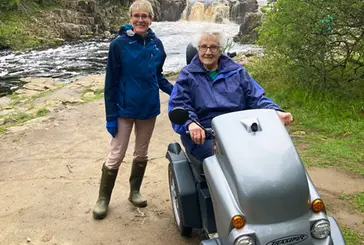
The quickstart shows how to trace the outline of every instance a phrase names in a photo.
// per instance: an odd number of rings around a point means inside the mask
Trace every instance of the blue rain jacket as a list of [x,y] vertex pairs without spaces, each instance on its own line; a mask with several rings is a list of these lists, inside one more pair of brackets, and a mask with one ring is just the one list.
[[159,89],[168,94],[172,91],[173,85],[166,80],[162,73],[162,69],[166,56],[162,42],[155,36],[154,32],[150,29],[145,37],[134,33],[132,30],[132,25],[125,25],[120,29],[118,37],[113,40],[110,44],[108,56],[104,93],[106,112],[106,121],[115,121],[117,117],[132,118],[143,120],[155,117],[160,113],[160,104]]
[[[242,65],[235,62],[223,53],[219,60],[218,73],[217,77],[213,81],[210,77],[200,61],[198,55],[195,56],[189,65],[185,66],[180,72],[170,97],[168,111],[175,107],[183,107],[189,111],[190,117],[202,124],[206,128],[211,127],[211,122],[214,117],[223,114],[242,110],[263,108],[270,109],[281,110],[279,106],[266,97],[264,89],[252,78],[249,75]],[[182,142],[187,150],[193,154],[201,155],[205,150],[211,151],[202,157],[196,156],[200,159],[212,154],[211,141],[206,141],[205,145],[197,145],[186,135],[191,119],[183,125],[172,124],[174,131],[180,134]],[[202,150],[198,148],[207,148]]]

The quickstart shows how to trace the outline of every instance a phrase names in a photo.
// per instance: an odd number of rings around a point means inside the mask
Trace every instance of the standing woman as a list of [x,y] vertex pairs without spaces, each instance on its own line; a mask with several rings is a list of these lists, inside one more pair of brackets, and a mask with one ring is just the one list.
[[160,112],[160,106],[159,89],[168,94],[172,91],[173,85],[166,80],[162,73],[162,69],[166,56],[162,42],[149,27],[151,24],[154,13],[151,4],[146,0],[136,0],[130,7],[129,11],[131,24],[121,27],[118,37],[110,43],[107,66],[104,92],[106,112],[106,129],[112,136],[108,158],[102,167],[102,174],[98,199],[93,211],[94,219],[101,219],[105,218],[119,167],[125,156],[133,126],[135,126],[135,142],[130,179],[130,188],[129,201],[139,207],[147,207],[147,201],[140,193],[140,189],[148,161],[147,156],[149,144],[155,124],[157,116]]

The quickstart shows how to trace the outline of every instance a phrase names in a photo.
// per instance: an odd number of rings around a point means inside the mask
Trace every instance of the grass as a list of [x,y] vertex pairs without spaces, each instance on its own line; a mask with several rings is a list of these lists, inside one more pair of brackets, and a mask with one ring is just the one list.
[[[360,193],[349,195],[341,194],[337,197],[341,200],[345,200],[352,204],[357,210],[364,213],[364,191],[361,191]],[[364,223],[364,220],[363,221]]]
[[[52,21],[48,16],[51,15],[51,11],[58,8],[65,9],[76,10],[66,6],[59,1],[45,1],[41,4],[37,1],[20,1],[19,7],[15,10],[1,11],[0,18],[0,49],[24,50],[35,49],[39,49],[61,45],[67,38]],[[116,19],[109,18],[111,29],[118,29],[123,24],[127,23],[129,19],[128,14],[128,8],[120,6],[120,1],[114,0],[112,2],[108,1],[100,1],[100,9],[105,9],[111,6],[119,5],[118,11],[113,14],[121,17]],[[81,35],[80,39],[90,37],[94,35],[90,33],[90,35]],[[99,16],[100,12],[94,16]],[[101,15],[106,18],[108,17]]]
[[[350,92],[334,90],[324,94],[305,90],[304,88],[280,81],[285,79],[281,77],[268,76],[267,72],[262,72],[257,69],[261,69],[259,61],[255,64],[248,66],[249,73],[265,88],[268,97],[279,104],[284,110],[289,111],[293,114],[295,120],[289,130],[292,134],[297,131],[304,131],[304,136],[294,140],[303,161],[306,166],[317,166],[324,167],[331,166],[340,168],[352,173],[364,176],[364,153],[363,149],[364,137],[364,101],[360,95],[364,94],[363,81],[358,81],[357,84],[349,84],[350,88],[355,87],[357,92],[353,89]],[[300,148],[301,144],[306,147]]]
[[[260,83],[267,92],[267,96],[280,105],[282,109],[291,112],[295,120],[293,124],[289,127],[289,131],[292,135],[296,132],[300,137],[292,137],[303,162],[306,166],[335,167],[346,171],[351,174],[364,176],[364,153],[363,149],[364,141],[364,100],[361,98],[364,93],[363,80],[354,82],[339,89],[332,88],[324,93],[305,88],[296,84],[291,83],[279,72],[279,68],[265,64],[263,60],[255,60],[246,67],[252,77]],[[352,195],[340,194],[338,198],[346,201],[352,206],[353,210],[364,214],[364,191]],[[347,245],[357,245],[364,244],[364,232],[359,233],[354,231],[348,227],[342,226],[342,231]]]
[[[102,88],[94,90],[91,89],[91,88],[87,88],[82,92],[81,97],[81,99],[86,102],[95,100],[103,98],[104,94],[104,89]],[[91,93],[92,95],[85,96],[86,94],[90,94]]]
[[353,231],[347,227],[342,227],[342,232],[345,238],[346,244],[347,245],[358,245],[363,244],[364,240],[364,235],[362,235],[358,233]]
[[[353,202],[356,208],[360,210],[360,211],[364,213],[364,191],[360,192],[359,194],[355,194],[353,197]],[[364,220],[363,221],[364,223]]]
[[50,112],[47,108],[38,108],[35,112],[31,113],[24,112],[24,106],[26,109],[26,111],[32,111],[35,107],[34,101],[39,98],[48,94],[55,90],[54,90],[49,90],[41,92],[31,96],[27,96],[21,95],[14,93],[8,96],[11,100],[8,106],[14,108],[14,111],[8,114],[0,115],[0,120],[2,121],[2,125],[0,127],[0,135],[6,132],[7,128],[14,126],[18,126],[32,119],[45,116]]
[[2,11],[0,17],[0,47],[5,48],[9,48],[15,50],[21,50],[55,46],[61,44],[63,40],[56,38],[57,34],[54,30],[49,28],[49,24],[44,19],[44,15],[45,11],[49,11],[54,9],[58,6],[52,3],[40,5],[35,2],[29,1],[21,1],[21,2],[17,10],[6,11]]

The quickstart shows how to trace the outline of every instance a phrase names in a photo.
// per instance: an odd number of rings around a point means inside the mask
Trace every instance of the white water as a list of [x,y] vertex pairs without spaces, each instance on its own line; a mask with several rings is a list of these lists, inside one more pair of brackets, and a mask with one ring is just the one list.
[[[75,76],[99,73],[104,73],[105,71],[108,48],[110,40],[98,40],[96,41],[87,41],[74,44],[69,44],[56,48],[39,51],[32,51],[24,53],[0,53],[0,89],[9,90],[11,86],[16,86],[17,81],[23,77],[51,77],[66,81]],[[197,22],[179,21],[177,22],[153,22],[151,28],[162,41],[164,45],[167,57],[163,68],[165,72],[170,72],[177,71],[185,65],[186,59],[185,51],[187,46],[194,38],[199,33],[204,30],[222,31],[226,38],[232,38],[239,32],[239,25],[230,22],[221,24],[204,22]],[[260,49],[251,45],[243,45],[236,44],[227,52],[242,52],[257,51]]]
[[[153,22],[151,28],[162,41],[164,45],[167,56],[163,71],[175,71],[181,69],[185,65],[186,59],[185,51],[188,44],[196,39],[196,36],[200,33],[205,30],[220,31],[224,33],[225,39],[231,39],[239,32],[239,25],[232,23],[226,23],[222,24],[203,22],[195,22],[181,21],[177,22]],[[235,43],[229,52],[246,52],[252,50],[256,50],[259,48],[252,45],[243,45]]]

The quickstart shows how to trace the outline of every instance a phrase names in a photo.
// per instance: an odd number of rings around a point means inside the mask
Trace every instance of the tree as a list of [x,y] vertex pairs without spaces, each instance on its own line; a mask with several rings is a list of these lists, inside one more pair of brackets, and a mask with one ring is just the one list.
[[278,0],[271,8],[259,29],[259,43],[264,47],[267,57],[277,62],[276,65],[286,66],[286,72],[291,80],[327,89],[332,86],[340,86],[354,80],[364,79],[364,1],[350,0],[339,0],[335,1],[329,0]]

